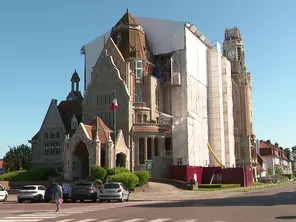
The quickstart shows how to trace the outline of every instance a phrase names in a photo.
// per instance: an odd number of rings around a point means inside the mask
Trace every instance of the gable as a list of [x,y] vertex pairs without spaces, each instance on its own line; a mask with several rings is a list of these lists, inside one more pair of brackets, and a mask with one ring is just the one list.
[[123,134],[122,130],[119,130],[117,135],[116,138],[117,136],[116,141],[116,148],[119,149],[127,149],[128,147],[127,148],[126,144]]
[[52,99],[46,114],[43,122],[41,126],[41,130],[42,128],[57,127],[61,127],[64,131],[65,133],[65,127],[63,122],[59,111],[57,105],[57,100],[53,99]]

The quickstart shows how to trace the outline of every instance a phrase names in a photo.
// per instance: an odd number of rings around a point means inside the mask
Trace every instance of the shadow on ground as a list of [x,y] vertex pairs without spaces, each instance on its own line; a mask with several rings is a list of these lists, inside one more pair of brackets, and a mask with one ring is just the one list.
[[174,202],[160,203],[144,204],[133,206],[128,207],[153,207],[157,208],[166,207],[164,208],[171,207],[201,207],[205,206],[209,207],[237,206],[266,206],[289,205],[296,205],[296,192],[282,192],[275,195],[247,196],[234,197],[214,199],[193,200],[175,201]]
[[290,220],[295,219],[296,219],[296,216],[281,216],[274,218],[277,219],[292,219]]

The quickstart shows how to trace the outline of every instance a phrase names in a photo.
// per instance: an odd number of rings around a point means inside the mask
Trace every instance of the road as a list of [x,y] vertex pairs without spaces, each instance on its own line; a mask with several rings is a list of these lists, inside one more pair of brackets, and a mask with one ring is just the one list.
[[58,213],[54,213],[54,205],[48,204],[25,204],[22,206],[13,202],[0,204],[0,209],[7,208],[7,206],[15,206],[10,209],[20,209],[25,207],[27,211],[11,213],[4,213],[0,214],[0,222],[26,221],[31,222],[39,221],[46,222],[118,222],[122,221],[129,222],[143,222],[147,221],[158,222],[172,222],[174,221],[185,222],[277,222],[296,221],[296,184],[278,189],[270,189],[252,193],[241,193],[240,196],[236,196],[225,198],[172,201],[165,202],[151,201],[119,203],[89,203],[63,204],[63,209]]

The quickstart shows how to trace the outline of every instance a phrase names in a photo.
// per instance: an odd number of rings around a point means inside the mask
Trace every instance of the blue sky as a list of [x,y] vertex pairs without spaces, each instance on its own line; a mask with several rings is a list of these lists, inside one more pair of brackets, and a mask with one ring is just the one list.
[[70,89],[70,79],[75,68],[82,78],[84,67],[84,58],[80,53],[80,47],[107,31],[118,22],[128,7],[133,16],[150,17],[191,22],[211,41],[223,42],[225,28],[236,26],[240,27],[245,46],[246,58],[248,71],[252,72],[253,84],[253,98],[254,126],[257,137],[261,139],[270,139],[277,142],[284,147],[290,147],[296,144],[295,136],[296,110],[295,100],[296,88],[295,56],[296,46],[294,41],[296,34],[295,23],[296,19],[295,12],[296,0],[285,0],[282,5],[280,1],[258,0],[239,1],[235,0],[224,1],[216,0],[186,0],[180,1],[168,0],[141,2],[134,0],[117,0],[113,1],[93,0],[78,1],[74,0],[53,0],[49,1],[29,0],[24,1],[8,0],[0,0],[0,74],[1,78],[0,85],[1,105],[0,114],[0,158],[5,154],[9,146],[19,145],[25,143],[39,130],[52,97],[60,101],[65,99]]

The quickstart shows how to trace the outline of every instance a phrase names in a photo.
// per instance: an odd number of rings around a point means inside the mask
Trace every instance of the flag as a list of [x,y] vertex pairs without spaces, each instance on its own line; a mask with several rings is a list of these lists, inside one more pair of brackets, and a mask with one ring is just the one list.
[[111,109],[111,110],[115,111],[118,107],[117,99],[115,97],[112,102]]

